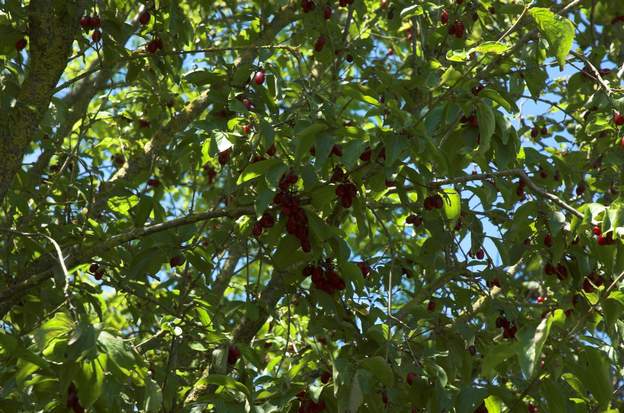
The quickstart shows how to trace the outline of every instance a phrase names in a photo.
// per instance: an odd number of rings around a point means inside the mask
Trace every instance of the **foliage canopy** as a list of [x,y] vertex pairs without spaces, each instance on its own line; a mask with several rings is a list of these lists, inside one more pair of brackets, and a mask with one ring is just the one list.
[[121,0],[0,1],[0,410],[14,412],[437,412],[615,412],[624,410],[624,202],[621,197],[624,162],[624,101],[622,97],[624,18],[620,0],[432,0],[424,3],[401,0],[158,0],[144,4]]

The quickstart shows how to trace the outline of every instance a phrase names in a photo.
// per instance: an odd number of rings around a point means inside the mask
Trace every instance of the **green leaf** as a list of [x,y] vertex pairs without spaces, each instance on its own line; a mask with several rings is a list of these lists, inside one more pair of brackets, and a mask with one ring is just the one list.
[[143,406],[143,410],[147,412],[157,412],[161,410],[163,397],[161,389],[158,385],[153,379],[149,378],[146,382],[145,394],[145,398]]
[[250,392],[248,388],[242,383],[236,380],[229,376],[216,374],[211,374],[207,378],[200,380],[201,383],[206,384],[214,384],[222,386],[229,389],[241,392],[249,398],[250,396]]
[[575,27],[571,21],[554,13],[546,8],[534,7],[528,11],[535,21],[539,30],[546,38],[549,44],[551,54],[556,57],[560,67],[563,71],[568,54],[572,47],[575,34]]
[[447,188],[443,190],[442,196],[444,203],[444,211],[447,218],[452,221],[460,217],[461,211],[461,199],[459,194],[456,190]]
[[391,386],[394,381],[394,375],[392,369],[383,357],[379,356],[373,356],[360,361],[361,366],[369,371],[378,378],[380,382],[387,386]]
[[359,408],[362,404],[364,400],[363,392],[360,384],[359,377],[366,373],[365,371],[358,369],[354,375],[351,385],[351,390],[349,396],[349,402],[348,404],[350,412],[357,412]]
[[106,355],[101,355],[96,359],[89,362],[82,363],[77,371],[77,376],[75,381],[78,392],[79,399],[82,406],[86,408],[90,407],[101,395],[104,378],[104,368],[106,360]]
[[487,98],[497,103],[502,107],[508,112],[513,113],[518,111],[517,106],[513,102],[511,103],[504,98],[498,91],[489,87],[484,88],[478,95],[482,98]]
[[502,409],[502,403],[501,399],[496,396],[492,395],[490,395],[484,400],[486,409],[488,413],[501,413]]
[[515,342],[497,344],[495,347],[489,349],[485,354],[482,364],[482,374],[487,378],[493,378],[496,373],[496,367],[514,355],[518,346]]
[[548,407],[548,412],[555,413],[566,413],[566,399],[562,393],[561,389],[551,378],[546,378],[540,382],[539,388],[541,392],[546,400]]
[[53,318],[47,321],[38,329],[34,333],[34,339],[37,346],[42,352],[52,340],[58,337],[62,336],[71,331],[74,327],[74,323],[66,313],[62,312],[57,312]]
[[607,408],[609,404],[613,390],[612,385],[612,381],[609,361],[605,354],[598,350],[593,348],[586,348],[579,354],[577,367],[579,371],[578,376],[584,385],[598,402],[601,409]]
[[480,140],[479,151],[482,153],[486,152],[490,146],[491,138],[495,131],[496,123],[494,111],[490,106],[482,102],[478,103],[476,113],[479,126]]
[[518,353],[521,368],[527,379],[530,379],[533,375],[538,364],[539,363],[543,347],[548,337],[553,319],[552,315],[541,320],[534,332],[528,330],[520,337],[520,345]]
[[475,47],[470,50],[470,53],[475,52],[485,54],[502,54],[506,52],[509,48],[509,46],[505,44],[499,42],[491,41],[486,41]]
[[414,5],[406,7],[400,12],[400,16],[405,19],[406,18],[413,16],[417,16],[421,15],[425,12],[424,11],[421,5],[417,4],[414,4]]
[[237,183],[239,185],[243,183],[247,182],[261,176],[271,169],[281,164],[280,160],[276,158],[270,158],[272,159],[263,160],[253,163],[249,164],[243,171],[238,178]]
[[113,335],[105,331],[100,333],[98,340],[99,344],[108,355],[110,359],[120,368],[130,371],[136,366],[136,363],[134,355],[122,338]]

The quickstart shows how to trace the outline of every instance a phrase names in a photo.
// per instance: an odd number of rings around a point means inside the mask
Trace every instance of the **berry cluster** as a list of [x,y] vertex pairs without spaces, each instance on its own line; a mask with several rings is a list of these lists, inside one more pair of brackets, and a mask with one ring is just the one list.
[[556,275],[559,280],[563,280],[567,278],[568,276],[568,272],[566,267],[564,264],[560,263],[555,266],[551,263],[547,263],[544,268],[544,271],[546,275]]
[[423,221],[421,217],[417,215],[413,214],[411,214],[407,217],[406,221],[407,223],[412,225],[415,227],[417,227],[421,225]]
[[339,200],[342,207],[346,208],[350,208],[357,193],[357,188],[353,183],[349,182],[343,182],[336,187],[335,192]]
[[160,50],[162,50],[164,47],[163,41],[160,37],[156,37],[147,43],[146,48],[147,52],[151,54],[153,54]]
[[436,195],[428,196],[424,201],[424,207],[426,210],[439,209],[443,208],[444,204],[442,196],[438,194],[434,194]]
[[254,224],[252,229],[252,233],[254,237],[258,237],[262,234],[263,230],[273,227],[275,221],[273,216],[269,212],[265,212],[259,220]]
[[185,257],[180,255],[176,255],[176,256],[171,257],[169,262],[171,267],[174,268],[182,265],[185,261]]
[[83,16],[80,20],[80,26],[85,30],[94,30],[91,37],[92,37],[93,42],[97,43],[101,40],[102,34],[99,29],[101,26],[101,21],[100,16],[97,15],[93,16]]
[[273,203],[277,206],[279,206],[282,213],[287,219],[286,227],[288,233],[299,239],[302,250],[307,253],[311,251],[311,244],[309,236],[309,225],[307,217],[304,210],[300,205],[300,201],[294,194],[289,191],[290,187],[296,183],[298,179],[298,175],[291,173],[283,175],[279,183],[280,190],[274,198]]
[[604,235],[600,227],[596,225],[592,229],[593,234],[597,236],[597,243],[601,246],[612,245],[615,243],[615,239],[613,237],[613,233],[611,232],[607,233],[609,234]]
[[503,328],[503,337],[509,339],[514,339],[517,331],[517,326],[513,323],[508,320],[505,316],[501,315],[496,320],[496,328]]
[[344,281],[334,269],[330,261],[326,261],[324,264],[318,265],[309,265],[304,268],[302,274],[306,277],[311,276],[314,287],[323,291],[331,295],[336,291],[341,291],[345,289],[346,285]]
[[605,281],[604,277],[598,275],[594,272],[585,277],[582,285],[583,290],[587,293],[592,293],[595,289],[595,287],[599,287],[604,285]]
[[297,394],[297,398],[301,401],[297,412],[300,413],[319,413],[323,412],[326,408],[326,403],[322,400],[317,401],[319,402],[315,402],[309,398],[307,393],[304,389]]
[[482,249],[484,248],[480,248],[475,252],[471,252],[473,251],[468,252],[468,256],[473,257],[479,260],[483,260],[485,256],[485,251]]
[[459,39],[462,39],[464,36],[465,28],[464,23],[460,20],[455,20],[455,22],[449,27],[448,32],[449,34],[454,36]]
[[104,269],[100,267],[101,266],[97,263],[92,263],[89,268],[89,272],[93,274],[95,279],[97,280],[101,280],[104,274]]

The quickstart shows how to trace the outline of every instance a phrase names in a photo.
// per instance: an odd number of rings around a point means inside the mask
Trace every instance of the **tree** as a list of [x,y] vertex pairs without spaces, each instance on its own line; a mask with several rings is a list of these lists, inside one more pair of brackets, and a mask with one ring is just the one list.
[[0,3],[0,205],[0,410],[15,412],[432,412],[616,412],[624,409],[624,243],[624,203],[621,198],[624,152],[622,95],[624,18],[619,0],[546,1],[491,0],[416,2],[397,0],[156,1],[143,4],[118,0],[32,0]]

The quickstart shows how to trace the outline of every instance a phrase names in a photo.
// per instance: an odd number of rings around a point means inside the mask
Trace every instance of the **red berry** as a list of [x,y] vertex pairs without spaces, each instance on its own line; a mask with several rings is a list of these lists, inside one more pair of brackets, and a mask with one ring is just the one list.
[[263,226],[261,222],[257,222],[253,225],[252,230],[252,232],[253,236],[257,238],[258,237],[262,234],[263,228]]
[[83,29],[87,29],[90,28],[91,19],[87,16],[83,16],[80,20],[80,25]]
[[465,29],[464,23],[460,20],[456,20],[453,26],[454,26],[454,31],[453,35],[457,38],[460,39],[464,37],[464,33]]
[[619,142],[621,147],[624,148],[624,137],[622,137]]
[[443,208],[444,205],[442,196],[438,194],[437,194],[433,196],[433,204],[434,208],[439,209]]
[[184,257],[180,255],[175,255],[177,256],[172,257],[169,262],[171,267],[177,267],[181,265],[185,262],[185,258]]
[[325,19],[327,20],[331,18],[332,14],[332,9],[330,5],[326,5],[323,12],[324,18]]
[[597,241],[598,245],[603,246],[608,245],[609,243],[608,239],[602,235],[599,235],[597,239]]
[[26,48],[27,44],[27,40],[24,38],[20,38],[20,39],[16,41],[15,46],[16,50],[19,52]]
[[475,346],[474,345],[470,345],[468,348],[469,353],[473,356],[477,354],[476,353],[477,351]]
[[255,74],[254,80],[257,85],[261,85],[264,83],[265,79],[265,73],[262,69]]
[[252,110],[254,106],[252,101],[250,99],[246,98],[245,97],[242,101],[243,105],[245,106],[247,110]]
[[417,378],[417,377],[416,373],[412,372],[409,372],[406,377],[406,382],[407,380],[408,385],[412,385],[413,383]]
[[476,96],[486,87],[480,83],[476,84],[471,90],[471,93]]
[[97,263],[92,263],[89,268],[89,272],[94,273],[99,269],[99,264]]
[[[579,183],[576,188],[576,195],[579,196],[580,196],[585,192],[586,188],[584,184],[583,183]],[[624,137],[622,140],[622,145],[624,148]]]
[[231,152],[231,148],[229,148],[225,150],[220,152],[218,155],[218,160],[219,164],[223,166],[228,163],[230,158]]
[[536,138],[539,136],[540,131],[538,127],[533,127],[531,130],[531,137],[535,139]]
[[275,221],[274,217],[269,213],[265,212],[262,216],[259,221],[264,228],[270,228],[274,225]]
[[154,188],[160,186],[160,182],[158,179],[154,178],[149,178],[147,182],[147,185]]
[[527,409],[528,413],[537,413],[539,412],[539,408],[535,405],[531,403],[529,403],[527,407]]
[[302,0],[302,8],[304,13],[308,13],[315,9],[315,3],[311,0]]
[[252,129],[251,125],[249,124],[247,124],[243,126],[242,130],[245,135],[247,135],[251,133]]
[[234,345],[230,345],[228,348],[228,364],[231,365],[235,364],[238,360],[240,358],[241,354],[240,350]]
[[541,304],[542,303],[545,301],[545,297],[541,296],[538,296],[536,300],[536,302]]
[[600,227],[596,225],[592,229],[593,234],[597,236],[601,236],[602,234],[601,228]]
[[91,17],[90,22],[91,29],[92,28],[97,28],[101,27],[101,21],[100,17],[96,15],[96,16]]
[[436,307],[436,302],[432,299],[428,301],[427,310],[431,312],[435,311]]
[[363,277],[367,278],[371,271],[371,268],[364,262],[357,262],[356,264],[359,268],[361,272]]
[[332,146],[331,153],[329,154],[334,155],[340,157],[341,157],[343,153],[341,145],[335,144]]
[[448,10],[444,9],[441,13],[440,18],[440,22],[445,25],[448,23],[449,18],[449,14]]
[[624,115],[623,115],[619,112],[616,111],[613,116],[613,120],[616,125],[619,126],[624,125]]
[[314,50],[317,52],[321,52],[325,45],[327,40],[325,36],[324,35],[320,35],[316,41],[314,45]]
[[556,274],[556,270],[554,266],[550,263],[547,263],[544,268],[544,271],[546,275],[552,275]]
[[553,243],[552,235],[551,234],[547,234],[544,238],[543,242],[546,247],[552,247]]
[[93,42],[96,43],[100,42],[101,38],[102,38],[102,34],[100,30],[94,30],[91,37]]
[[484,250],[481,247],[476,253],[476,258],[480,260],[482,260],[484,258],[485,254]]
[[146,48],[147,52],[151,54],[152,54],[156,53],[159,49],[159,42],[155,39],[154,39],[147,43]]
[[99,281],[100,280],[102,279],[104,274],[104,270],[102,269],[98,269],[94,274],[94,278]]
[[320,376],[320,379],[323,384],[327,384],[330,381],[331,377],[331,373],[327,371],[323,371]]
[[146,11],[141,12],[138,19],[140,24],[144,26],[148,24],[149,23],[151,18],[151,13],[150,15],[149,11],[145,10]]

